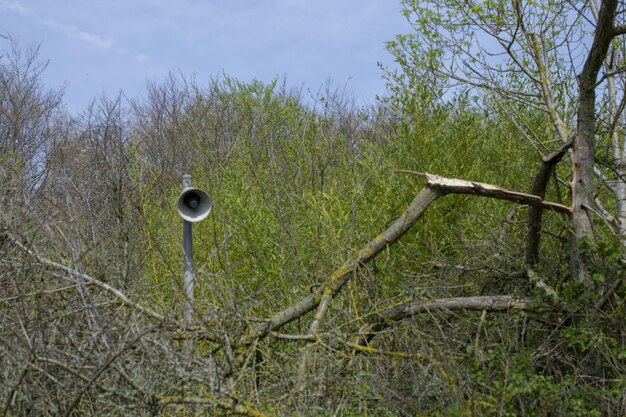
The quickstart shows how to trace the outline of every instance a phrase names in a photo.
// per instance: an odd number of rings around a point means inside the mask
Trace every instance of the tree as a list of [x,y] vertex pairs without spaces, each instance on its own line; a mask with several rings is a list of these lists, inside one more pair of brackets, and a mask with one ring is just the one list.
[[[620,70],[606,74],[606,94],[596,93],[593,194],[579,210],[593,228],[593,236],[569,234],[575,228],[573,199],[563,192],[581,147],[577,125],[584,94],[573,73],[592,81],[598,63],[591,46],[614,33],[603,65],[620,67],[619,7],[610,1],[598,8],[555,2],[407,2],[405,13],[418,31],[389,45],[400,65],[399,72],[387,74],[392,95],[375,106],[356,107],[345,95],[327,88],[309,100],[279,81],[245,83],[226,76],[204,86],[171,76],[163,83],[150,83],[147,98],[132,101],[132,112],[122,96],[99,99],[56,136],[45,160],[46,181],[29,203],[30,218],[17,226],[0,203],[0,414],[109,415],[342,415],[624,415],[625,359],[624,247],[607,239],[621,207],[609,191],[619,189],[623,96]],[[192,173],[195,184],[209,190],[215,204],[210,218],[196,226],[196,301],[193,319],[182,316],[180,221],[174,209],[182,173]],[[584,279],[568,271],[578,272],[583,261]],[[13,170],[6,173],[11,180],[21,177]]]
[[[598,80],[598,74],[614,43],[625,31],[620,24],[625,6],[617,1],[603,1],[598,9],[593,2],[582,4],[559,1],[534,2],[526,1],[493,1],[447,2],[410,0],[403,2],[405,15],[415,30],[412,34],[400,36],[388,45],[403,70],[397,80],[401,81],[410,74],[412,79],[423,74],[436,80],[436,84],[446,95],[468,90],[482,98],[482,106],[505,123],[513,125],[522,139],[532,143],[540,157],[550,160],[548,153],[560,147],[553,144],[555,140],[568,146],[573,137],[571,160],[572,235],[571,268],[577,279],[588,281],[586,261],[581,256],[581,242],[595,242],[595,234],[592,218],[597,215],[606,219],[608,214],[597,196],[599,187],[609,186],[618,211],[607,219],[623,218],[621,185],[613,186],[624,181],[606,181],[606,172],[596,164],[595,151],[604,132],[596,123],[597,91],[621,70],[607,67],[607,74]],[[532,211],[530,232],[535,235],[530,244],[536,246],[540,215]],[[524,109],[534,109],[542,122],[533,124],[526,119]],[[548,183],[539,181],[533,192],[542,196]],[[613,146],[616,161],[623,159],[623,150],[618,146]],[[617,92],[612,88],[611,100],[615,101]],[[531,248],[528,260],[532,263],[534,252]],[[623,233],[619,232],[621,241],[626,244]],[[618,230],[623,230],[623,224],[618,221]],[[613,103],[612,112],[617,112],[618,107]],[[541,177],[546,178],[551,166]]]
[[[63,112],[62,102],[63,90],[44,90],[42,75],[48,63],[39,62],[39,47],[33,47],[25,51],[21,50],[13,39],[9,38],[9,48],[0,55],[0,156],[0,178],[4,179],[0,192],[5,196],[9,192],[18,198],[27,200],[33,197],[46,180],[46,159],[53,146],[56,139],[63,136],[66,123]],[[19,175],[11,176],[9,171],[17,171]],[[16,182],[9,182],[11,178]]]
[[[602,1],[599,11],[593,14],[596,18],[593,41],[581,72],[578,76],[579,99],[576,132],[573,149],[572,186],[572,201],[573,207],[572,226],[575,237],[574,245],[580,245],[581,240],[594,241],[594,233],[591,219],[596,191],[594,184],[594,178],[596,138],[598,134],[596,112],[596,90],[598,86],[598,74],[606,58],[614,38],[626,33],[626,26],[620,26],[616,24],[617,9],[618,4],[617,0]],[[583,259],[580,259],[580,252],[574,248],[572,256],[572,266],[574,273],[578,275],[579,279],[585,279],[586,267]],[[617,200],[621,199],[619,192],[614,194]],[[626,239],[622,235],[622,241],[626,246]],[[622,212],[617,217],[625,217]],[[624,12],[622,3],[620,13]],[[621,231],[625,226],[619,225]],[[613,71],[611,67],[606,71]]]

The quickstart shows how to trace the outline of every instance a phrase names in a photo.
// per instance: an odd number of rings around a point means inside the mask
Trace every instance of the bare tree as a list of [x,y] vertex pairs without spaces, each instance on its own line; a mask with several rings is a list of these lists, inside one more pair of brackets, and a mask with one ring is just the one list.
[[[47,155],[53,147],[56,139],[62,136],[65,123],[62,102],[63,89],[45,91],[41,78],[47,64],[39,62],[39,47],[33,47],[23,52],[12,38],[8,48],[0,56],[0,152],[3,156],[0,167],[4,188],[3,193],[10,191],[21,198],[30,200],[45,180]],[[16,182],[10,183],[8,178],[13,178]],[[8,175],[12,171],[19,175]]]

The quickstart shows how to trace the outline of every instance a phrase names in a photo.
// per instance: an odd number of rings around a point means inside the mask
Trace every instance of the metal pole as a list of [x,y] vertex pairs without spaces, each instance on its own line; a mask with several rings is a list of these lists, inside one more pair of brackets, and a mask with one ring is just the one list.
[[[192,230],[192,223],[186,220],[183,220],[183,243],[184,265],[184,274],[183,278],[184,284],[184,318],[189,320],[193,319],[194,285],[195,278],[193,270]],[[191,175],[183,175],[183,188],[191,188]]]

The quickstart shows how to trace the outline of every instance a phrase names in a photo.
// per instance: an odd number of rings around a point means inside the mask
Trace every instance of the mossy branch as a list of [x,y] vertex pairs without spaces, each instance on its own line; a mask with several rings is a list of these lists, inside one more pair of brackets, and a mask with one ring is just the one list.
[[332,274],[311,294],[299,302],[277,313],[266,321],[251,327],[247,333],[239,340],[239,347],[248,346],[256,340],[265,337],[270,333],[316,309],[317,310],[309,328],[309,334],[313,334],[318,331],[333,298],[350,279],[357,268],[364,265],[373,259],[386,248],[392,245],[408,232],[431,204],[440,197],[449,194],[466,194],[515,202],[570,215],[571,208],[561,204],[547,201],[539,196],[504,189],[494,185],[451,178],[447,178],[431,174],[405,170],[395,171],[419,176],[427,180],[426,186],[418,192],[416,196],[402,215],[392,222],[390,226],[375,238],[362,247]]

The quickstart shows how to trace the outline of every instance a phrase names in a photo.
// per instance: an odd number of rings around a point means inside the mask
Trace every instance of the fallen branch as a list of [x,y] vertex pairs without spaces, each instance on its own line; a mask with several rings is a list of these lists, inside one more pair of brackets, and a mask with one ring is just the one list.
[[276,330],[313,310],[317,307],[319,308],[309,329],[316,330],[323,319],[332,299],[349,280],[355,270],[377,256],[384,249],[394,243],[410,230],[431,203],[446,193],[442,190],[438,190],[427,186],[419,192],[404,213],[391,224],[385,231],[369,242],[359,250],[328,278],[325,283],[300,302],[276,314],[265,323],[261,323],[253,327],[239,341],[239,346],[247,346],[257,339],[266,337],[270,331]]
[[472,310],[481,311],[499,312],[522,311],[527,309],[533,299],[504,295],[499,295],[495,296],[484,296],[449,298],[436,299],[425,301],[415,301],[398,305],[380,313],[360,329],[359,334],[354,344],[358,346],[364,346],[381,331],[400,321],[420,314],[438,311]]
[[379,314],[379,320],[396,322],[416,315],[428,312],[439,311],[467,310],[505,312],[526,310],[531,302],[532,298],[510,296],[506,295],[497,295],[495,296],[481,296],[465,297],[443,298],[424,301],[415,301],[399,305],[389,309]]
[[467,194],[510,201],[551,210],[569,215],[572,213],[571,208],[560,204],[547,201],[538,196],[507,190],[493,185],[457,179],[452,179],[426,173],[404,170],[395,171],[423,177],[428,181],[425,187],[418,193],[404,213],[398,218],[382,233],[359,250],[331,275],[326,280],[322,285],[301,301],[277,313],[266,321],[253,326],[239,341],[239,346],[248,346],[256,340],[267,336],[270,333],[318,308],[309,329],[309,334],[316,333],[330,305],[331,300],[349,280],[355,270],[373,259],[383,250],[394,243],[410,230],[425,211],[436,199],[448,194]]
[[[349,280],[355,270],[377,256],[383,250],[394,243],[410,230],[433,201],[446,194],[445,190],[435,188],[427,186],[420,191],[403,214],[393,222],[388,228],[362,248],[327,280],[323,288],[317,310],[307,332],[313,336],[317,333],[334,297]],[[308,349],[305,348],[299,366],[299,380],[303,382],[308,360]]]

